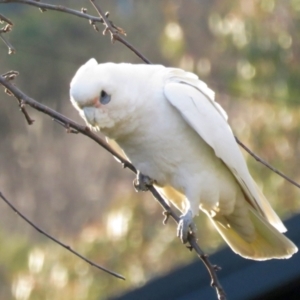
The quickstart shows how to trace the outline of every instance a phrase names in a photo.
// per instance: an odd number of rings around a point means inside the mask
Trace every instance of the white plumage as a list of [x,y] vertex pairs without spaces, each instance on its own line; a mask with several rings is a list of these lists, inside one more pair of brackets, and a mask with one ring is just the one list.
[[244,257],[259,260],[275,258],[287,258],[297,251],[297,247],[281,233],[286,230],[283,224],[261,192],[260,192],[251,176],[228,123],[226,114],[219,104],[214,101],[214,93],[194,74],[178,69],[167,68],[157,65],[107,64],[98,64],[95,59],[91,59],[78,70],[71,83],[70,94],[72,103],[91,127],[102,132],[112,141],[112,145],[121,147],[123,155],[127,157],[141,173],[155,180],[157,187],[166,199],[175,205],[183,214],[179,232],[184,242],[193,216],[198,215],[199,208],[207,215],[232,250]]

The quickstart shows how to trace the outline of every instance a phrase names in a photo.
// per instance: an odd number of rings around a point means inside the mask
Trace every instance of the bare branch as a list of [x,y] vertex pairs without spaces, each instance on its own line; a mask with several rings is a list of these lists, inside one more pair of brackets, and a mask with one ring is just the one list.
[[26,106],[23,100],[22,100],[20,101],[19,102],[19,106],[22,113],[23,113],[26,120],[28,124],[28,125],[32,125],[33,124],[35,120],[31,119],[25,107]]
[[8,54],[14,54],[16,51],[14,47],[7,41],[1,33],[0,32],[0,37],[5,44],[8,48]]
[[[26,120],[28,125],[32,125],[34,122],[34,120],[30,118],[30,117],[25,107],[25,104],[23,100],[21,99],[17,99],[19,104],[20,109],[24,116]],[[19,75],[20,74],[16,71],[10,71],[2,75],[5,79],[7,81],[11,81],[15,79],[15,77]],[[10,96],[12,96],[12,94],[9,89],[6,89],[5,92]]]
[[16,50],[10,42],[0,33],[0,37],[1,39],[7,47],[8,49],[8,54],[13,54],[17,51]]
[[30,5],[41,9],[42,13],[43,12],[47,10],[52,10],[66,13],[77,16],[77,17],[84,18],[90,20],[94,22],[98,22],[103,23],[103,22],[102,18],[97,17],[90,15],[85,12],[88,11],[84,8],[83,7],[81,11],[79,11],[65,7],[61,5],[55,5],[44,3],[34,0],[0,0],[0,4],[9,3],[17,3]]
[[99,6],[94,0],[90,0],[90,1],[97,11],[99,15],[104,21],[105,28],[103,32],[104,35],[108,32],[110,32],[112,41],[118,41],[125,45],[128,48],[144,61],[145,63],[150,64],[151,64],[150,60],[149,60],[140,52],[132,45],[121,36],[120,37],[120,33],[123,34],[122,29],[116,26],[110,21],[107,18]]
[[12,26],[13,26],[13,25],[12,21],[11,21],[3,15],[1,13],[0,16],[0,23],[6,22],[8,24]]
[[[10,22],[4,26],[4,27],[0,29],[0,37],[5,44],[8,48],[8,54],[14,54],[15,52],[15,48],[4,38],[3,34],[6,33],[10,32],[12,29],[12,22],[7,19],[3,16],[1,14],[0,18],[1,22],[3,20]],[[4,17],[4,19],[2,18]]]
[[135,167],[126,160],[110,147],[106,141],[102,139],[88,128],[87,126],[83,126],[78,124],[70,119],[50,108],[40,103],[33,99],[28,96],[15,86],[12,83],[2,76],[0,76],[0,82],[6,89],[10,91],[10,93],[20,101],[23,101],[24,104],[28,105],[37,110],[49,116],[58,121],[58,123],[62,125],[66,128],[74,129],[79,132],[95,141],[95,142],[101,146],[114,156],[124,165],[132,171],[136,173]]
[[209,260],[207,255],[200,249],[195,239],[192,239],[190,235],[189,238],[189,242],[191,246],[196,252],[198,256],[202,261],[206,267],[210,275],[211,279],[211,286],[216,289],[217,296],[219,300],[226,300],[226,294],[223,288],[220,283],[218,278],[216,274],[216,272],[221,270],[221,268],[220,267],[216,265],[212,265]]
[[0,198],[17,214],[26,222],[39,232],[51,240],[58,244],[86,262],[92,266],[102,270],[103,271],[120,279],[126,280],[125,279],[122,275],[111,271],[91,261],[74,250],[69,246],[61,242],[37,226],[32,222],[15,207],[2,193],[0,190]]
[[289,182],[295,186],[299,188],[300,188],[300,184],[290,178],[283,173],[278,170],[269,164],[268,163],[253,152],[244,144],[236,137],[235,138],[237,143],[254,158],[254,159],[262,164]]

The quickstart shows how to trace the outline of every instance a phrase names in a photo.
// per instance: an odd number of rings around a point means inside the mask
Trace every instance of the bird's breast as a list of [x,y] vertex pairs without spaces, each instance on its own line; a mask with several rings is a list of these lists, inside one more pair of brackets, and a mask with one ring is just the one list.
[[182,183],[188,174],[198,173],[204,170],[209,170],[212,166],[211,162],[217,159],[212,150],[196,132],[181,118],[175,116],[164,119],[162,123],[158,118],[148,126],[146,124],[142,125],[132,134],[123,139],[116,140],[135,167],[142,173],[156,180],[158,184],[162,186],[167,185],[176,186],[177,189],[181,190],[184,188]]

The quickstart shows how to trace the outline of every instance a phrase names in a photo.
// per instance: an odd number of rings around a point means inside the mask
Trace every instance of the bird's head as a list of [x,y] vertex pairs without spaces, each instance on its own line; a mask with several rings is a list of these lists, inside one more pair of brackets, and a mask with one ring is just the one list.
[[92,129],[100,130],[106,135],[111,138],[123,137],[120,135],[130,134],[140,121],[141,110],[146,109],[150,102],[143,100],[150,98],[148,94],[153,90],[144,86],[151,81],[152,68],[156,68],[161,69],[161,66],[150,68],[144,65],[133,65],[124,63],[120,64],[108,63],[98,64],[96,60],[92,58],[79,68],[71,82],[70,87],[70,95],[71,101],[74,106],[79,112],[81,116]]
[[92,58],[82,66],[78,70],[72,80],[70,86],[70,98],[72,103],[86,122],[92,129],[99,130],[105,127],[111,127],[114,125],[114,121],[108,112],[111,110],[108,106],[114,96],[115,90],[113,82],[111,79],[111,72],[108,71],[110,64],[103,64],[99,65],[96,60]]

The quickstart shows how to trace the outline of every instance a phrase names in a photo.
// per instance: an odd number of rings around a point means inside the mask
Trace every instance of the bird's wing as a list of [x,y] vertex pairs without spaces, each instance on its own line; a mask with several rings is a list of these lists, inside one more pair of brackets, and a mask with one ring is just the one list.
[[266,199],[259,191],[249,172],[245,161],[235,139],[230,127],[227,122],[227,116],[221,106],[214,101],[214,93],[201,81],[197,79],[196,75],[188,73],[176,69],[170,71],[169,77],[164,87],[164,93],[168,101],[177,109],[184,119],[201,137],[214,151],[216,155],[223,161],[233,174],[239,183],[247,197],[250,204],[275,227],[282,232],[286,231],[285,227]]

